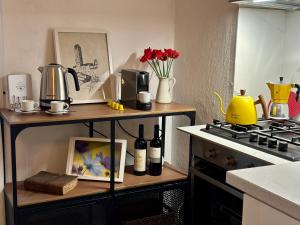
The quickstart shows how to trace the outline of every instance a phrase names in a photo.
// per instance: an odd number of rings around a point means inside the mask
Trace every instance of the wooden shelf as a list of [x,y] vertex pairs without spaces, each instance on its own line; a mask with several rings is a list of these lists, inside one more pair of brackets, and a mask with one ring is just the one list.
[[[109,191],[109,182],[80,181],[79,181],[76,188],[65,195],[61,196],[35,192],[27,191],[24,189],[23,182],[18,182],[18,205],[19,207],[32,205],[42,203],[50,202],[67,199],[84,196],[96,194],[105,193]],[[133,175],[133,167],[127,167],[124,176],[124,183],[116,183],[115,187],[116,191],[119,191],[127,189],[140,187],[170,182],[183,180],[187,179],[187,174],[178,171],[169,165],[164,165],[162,176],[152,176],[148,175],[142,176],[137,176]],[[7,196],[10,203],[12,204],[13,195],[12,192],[12,184],[8,182],[5,186],[5,192]]]
[[22,114],[10,111],[6,109],[1,109],[0,112],[2,116],[9,125],[22,124],[50,123],[60,122],[61,123],[71,121],[93,120],[100,119],[107,119],[107,120],[112,118],[116,119],[124,117],[132,117],[162,115],[166,115],[174,113],[194,112],[197,110],[193,107],[176,103],[165,104],[161,104],[153,102],[152,105],[152,110],[148,111],[144,111],[133,109],[126,107],[124,111],[120,111],[114,110],[109,107],[105,104],[96,104],[76,105],[72,105],[70,109],[71,110],[69,114],[57,116],[49,115],[43,112],[38,113],[34,114]]

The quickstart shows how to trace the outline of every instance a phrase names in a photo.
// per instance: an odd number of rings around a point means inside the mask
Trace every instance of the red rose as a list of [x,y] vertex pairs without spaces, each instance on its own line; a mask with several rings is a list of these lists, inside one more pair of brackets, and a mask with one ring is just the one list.
[[172,57],[174,59],[178,58],[180,55],[180,53],[178,51],[174,50]]
[[171,49],[165,49],[164,51],[168,56],[170,58],[175,59],[179,57],[180,53],[178,51]]
[[164,49],[164,51],[168,56],[168,57],[172,58],[171,57],[173,53],[173,50],[171,49]]
[[152,53],[152,49],[150,47],[144,50],[144,55],[148,55]]
[[144,50],[144,54],[140,59],[141,62],[143,63],[150,59],[151,59],[152,52],[153,52],[151,48],[150,47]]
[[159,59],[160,56],[161,58],[162,52],[161,50],[154,49],[151,54],[150,58],[151,60],[158,59]]
[[155,54],[156,59],[160,59],[162,57],[163,53],[161,50],[156,50],[155,52],[156,56]]
[[147,55],[143,55],[140,59],[140,62],[144,63],[145,62],[149,59]]
[[168,58],[168,54],[166,52],[162,52],[162,54],[158,56],[160,57],[158,59],[162,61],[166,61]]

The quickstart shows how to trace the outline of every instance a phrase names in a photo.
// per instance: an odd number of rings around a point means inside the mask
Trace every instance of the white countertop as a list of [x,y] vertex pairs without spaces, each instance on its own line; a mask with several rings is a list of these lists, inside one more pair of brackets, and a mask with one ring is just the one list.
[[300,162],[291,162],[286,164],[276,165],[246,169],[238,170],[227,172],[226,182],[253,197],[288,215],[300,221]]
[[275,165],[245,169],[231,171],[227,172],[226,182],[247,194],[290,216],[300,221],[300,162],[291,162],[265,153],[254,149],[214,135],[200,131],[200,129],[206,126],[200,125],[201,126],[184,127],[178,128],[178,129],[194,136],[202,138],[225,146],[247,154],[251,155],[269,162]]

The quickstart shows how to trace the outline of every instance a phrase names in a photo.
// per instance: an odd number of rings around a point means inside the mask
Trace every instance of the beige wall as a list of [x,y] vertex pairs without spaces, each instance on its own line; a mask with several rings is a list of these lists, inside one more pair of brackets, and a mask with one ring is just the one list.
[[[193,105],[197,108],[197,124],[212,121],[213,118],[222,118],[218,107],[218,103],[212,91],[217,91],[223,96],[226,104],[232,95],[233,85],[234,64],[236,29],[237,16],[238,10],[235,5],[228,4],[228,1],[218,0],[176,0],[175,27],[175,48],[179,50],[183,56],[175,65],[175,76],[177,80],[174,93],[175,100],[181,102]],[[174,129],[173,138],[174,154],[172,154],[172,162],[185,169],[187,156],[186,147],[188,144],[187,136]],[[186,124],[189,120],[183,119],[173,120],[173,127],[181,126]]]
[[[40,75],[36,68],[54,61],[52,29],[56,27],[106,29],[110,31],[111,43],[111,52],[114,70],[118,71],[125,64],[129,67],[135,67],[140,65],[133,55],[128,62],[129,57],[136,52],[140,55],[145,47],[152,46],[158,48],[173,47],[174,41],[174,0],[154,0],[150,1],[130,0],[107,0],[53,0],[49,1],[33,0],[0,0],[2,6],[1,15],[4,23],[1,29],[0,41],[4,37],[4,48],[0,45],[0,70],[2,77],[8,73],[23,72],[31,73],[33,80],[34,98],[38,100]],[[87,134],[82,125],[75,128],[71,126],[58,127],[36,128],[24,131],[17,140],[17,150],[19,179],[23,179],[42,169],[60,172],[64,171],[69,136]],[[0,225],[4,225],[3,190],[1,174],[0,181],[1,202],[0,207]],[[131,123],[130,130],[136,132],[135,126]],[[155,92],[155,80],[154,82],[152,91]],[[0,171],[2,175],[2,165],[0,161]],[[149,128],[152,135],[152,126]],[[129,137],[123,135],[117,137]]]

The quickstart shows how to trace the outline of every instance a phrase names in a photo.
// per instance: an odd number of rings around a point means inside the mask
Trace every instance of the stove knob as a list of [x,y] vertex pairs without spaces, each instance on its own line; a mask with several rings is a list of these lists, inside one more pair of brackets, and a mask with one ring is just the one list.
[[269,139],[268,142],[268,147],[271,148],[276,148],[278,143],[276,139]]
[[288,150],[288,143],[286,142],[279,142],[278,150],[282,152],[287,152]]
[[211,150],[210,148],[207,152],[206,150],[205,156],[208,158],[216,158],[217,154],[217,152],[213,147]]
[[232,156],[228,156],[227,158],[226,156],[225,162],[225,166],[231,167],[236,166],[237,163],[234,157]]
[[267,143],[267,137],[263,136],[259,136],[258,140],[258,144],[261,145],[266,145]]
[[258,134],[252,133],[251,132],[249,139],[250,142],[257,142],[258,140]]

